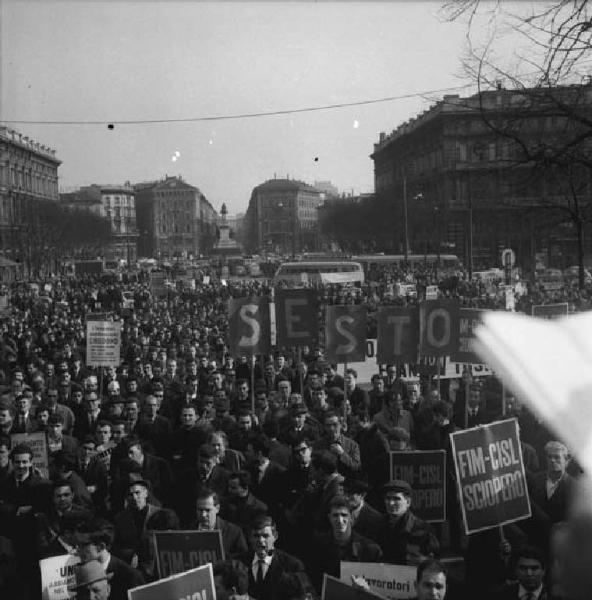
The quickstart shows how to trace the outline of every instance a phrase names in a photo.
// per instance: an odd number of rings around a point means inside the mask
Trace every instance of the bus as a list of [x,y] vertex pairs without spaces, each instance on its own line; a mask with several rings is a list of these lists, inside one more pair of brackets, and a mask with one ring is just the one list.
[[375,271],[379,271],[382,266],[389,267],[400,268],[406,264],[411,269],[422,268],[426,267],[431,268],[437,267],[444,274],[454,275],[461,270],[462,266],[457,256],[450,254],[408,254],[407,259],[404,254],[396,255],[374,254],[376,255],[362,255],[352,256],[352,260],[359,262],[363,267],[366,274]]
[[364,273],[362,266],[359,262],[347,261],[342,260],[338,261],[310,261],[288,262],[281,264],[277,270],[274,277],[274,283],[284,282],[297,285],[311,283],[331,283],[354,284],[364,282]]

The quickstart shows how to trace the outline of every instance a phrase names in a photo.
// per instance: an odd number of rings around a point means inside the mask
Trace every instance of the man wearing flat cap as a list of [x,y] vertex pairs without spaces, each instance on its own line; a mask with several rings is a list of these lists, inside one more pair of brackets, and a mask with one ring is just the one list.
[[76,565],[75,570],[76,583],[68,587],[69,591],[75,591],[78,600],[110,600],[110,596],[111,588],[110,581],[113,575],[106,573],[101,564],[98,560],[93,560],[80,565]]
[[318,439],[318,430],[306,422],[307,420],[308,410],[305,403],[293,405],[290,409],[290,422],[280,433],[279,440],[288,446],[292,446],[297,441],[303,438],[313,440]]
[[386,515],[382,516],[377,540],[381,547],[384,555],[384,562],[401,565],[406,564],[408,537],[411,532],[420,529],[432,530],[430,525],[412,513],[410,509],[412,489],[408,482],[401,480],[392,480],[382,486],[381,490],[385,506]]

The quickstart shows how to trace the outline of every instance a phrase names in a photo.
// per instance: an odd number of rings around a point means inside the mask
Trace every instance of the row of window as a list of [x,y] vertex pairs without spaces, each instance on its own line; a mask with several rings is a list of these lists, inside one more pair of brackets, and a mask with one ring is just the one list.
[[110,203],[115,205],[134,206],[134,196],[128,196],[124,195],[122,196],[118,196],[102,195],[102,199],[104,203],[108,204]]
[[39,170],[17,168],[13,166],[0,165],[0,185],[49,197],[57,197],[58,191],[57,176],[57,172],[53,174],[44,174]]

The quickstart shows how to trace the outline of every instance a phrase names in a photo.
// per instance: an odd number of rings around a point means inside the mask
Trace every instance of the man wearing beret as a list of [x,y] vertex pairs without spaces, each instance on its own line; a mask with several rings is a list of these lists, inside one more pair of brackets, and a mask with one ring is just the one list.
[[406,564],[408,538],[410,533],[418,529],[432,530],[430,525],[412,513],[410,509],[412,488],[408,482],[401,480],[392,480],[382,487],[382,492],[386,515],[382,516],[382,520],[380,524],[378,541],[384,554],[384,562],[402,565]]

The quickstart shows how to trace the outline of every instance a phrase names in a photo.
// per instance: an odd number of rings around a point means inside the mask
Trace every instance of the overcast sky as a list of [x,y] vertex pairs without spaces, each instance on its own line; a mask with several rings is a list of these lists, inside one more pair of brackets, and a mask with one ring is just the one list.
[[[253,187],[276,175],[308,181],[329,180],[342,191],[373,192],[373,164],[369,156],[381,130],[388,132],[430,105],[445,92],[361,106],[251,118],[174,123],[116,123],[120,121],[186,119],[289,110],[407,95],[464,85],[460,62],[465,46],[465,23],[447,23],[439,16],[440,2],[330,3],[278,3],[34,2],[1,0],[1,92],[0,119],[31,121],[95,121],[99,124],[13,124],[9,126],[54,149],[62,163],[58,171],[61,189],[94,183],[134,183],[177,174],[200,189],[218,210],[225,201],[231,213],[245,211]],[[113,131],[106,128],[109,121],[116,122]]]

